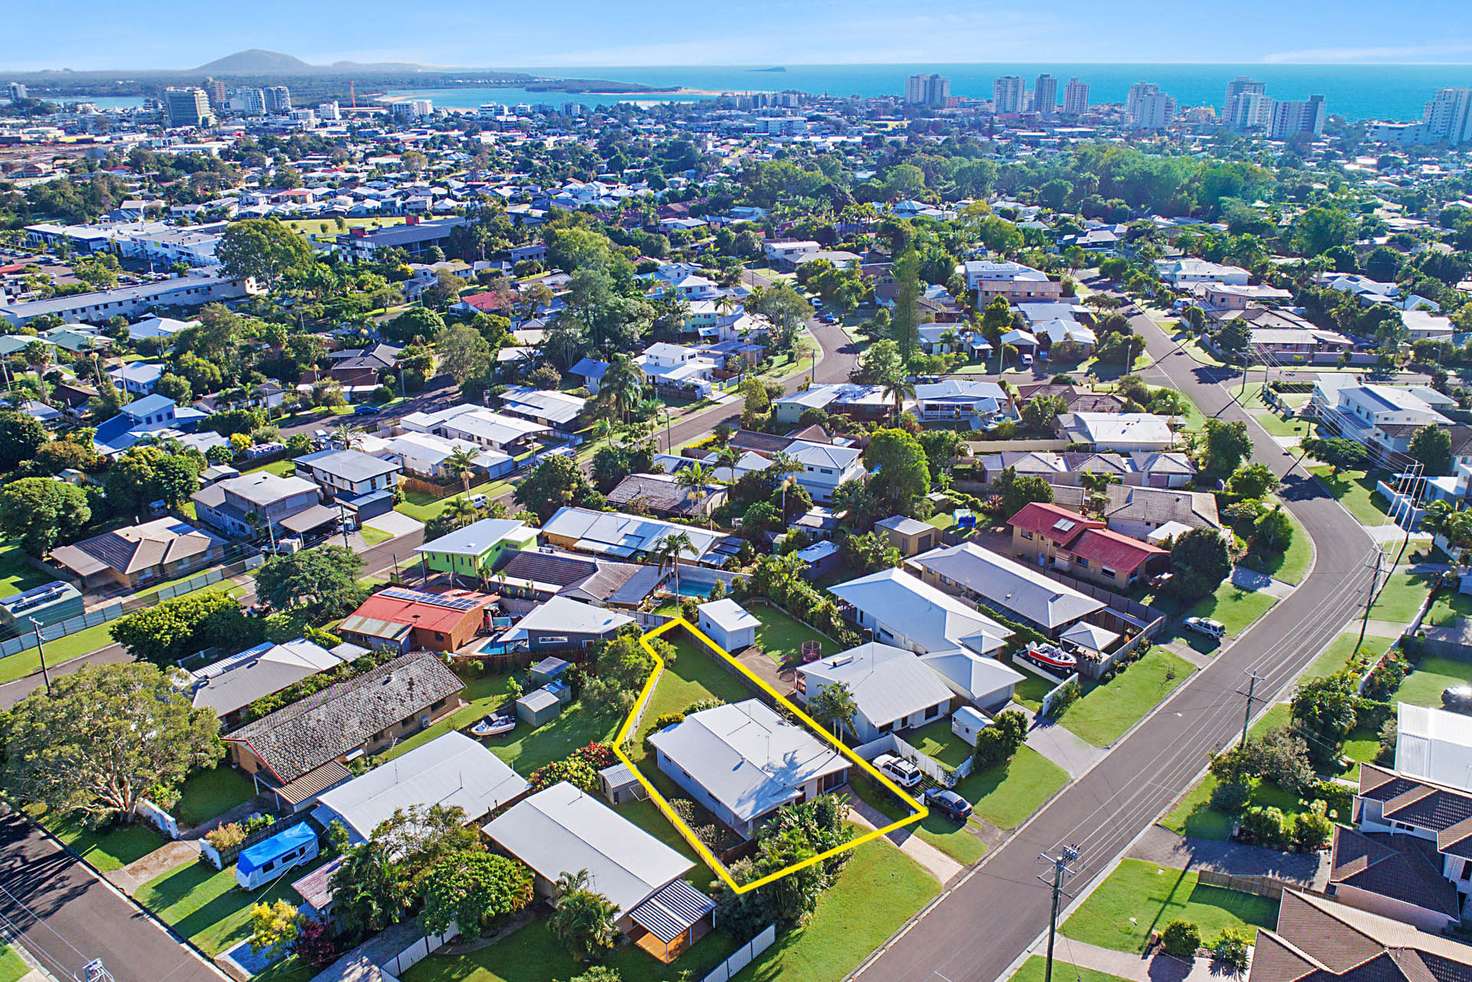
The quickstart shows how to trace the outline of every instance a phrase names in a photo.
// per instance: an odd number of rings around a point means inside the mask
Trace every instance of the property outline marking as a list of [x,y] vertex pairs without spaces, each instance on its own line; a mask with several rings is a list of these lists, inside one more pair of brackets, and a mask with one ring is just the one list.
[[[913,798],[877,769],[836,738],[780,693],[681,616],[641,635],[640,643],[654,659],[655,666],[615,738],[613,748],[615,754],[631,771],[660,811],[675,827],[711,870],[735,893],[743,894],[928,817],[929,809]],[[737,883],[727,868],[696,835],[623,749],[636,720],[665,670],[665,663],[649,641],[681,626],[763,691],[775,699],[779,705],[813,729],[848,759],[914,810],[912,814],[785,868],[744,884]]]

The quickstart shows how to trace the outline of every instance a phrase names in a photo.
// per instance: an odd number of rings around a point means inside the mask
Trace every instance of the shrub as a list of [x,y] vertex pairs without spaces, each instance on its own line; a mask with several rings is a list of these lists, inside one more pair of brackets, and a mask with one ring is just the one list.
[[274,816],[262,813],[249,816],[242,824],[243,831],[248,836],[256,832],[275,824]]
[[1025,715],[1015,710],[1004,710],[993,718],[992,724],[983,729],[978,735],[974,751],[976,769],[984,769],[1010,760],[1025,741],[1027,726]]
[[205,840],[218,851],[222,853],[241,844],[245,841],[247,834],[240,824],[232,822],[218,826],[205,834]]
[[1255,806],[1247,809],[1242,815],[1239,828],[1239,836],[1246,841],[1271,848],[1281,848],[1288,844],[1289,829],[1287,821],[1281,809],[1272,806],[1266,807]]
[[1409,671],[1409,663],[1397,652],[1391,651],[1382,659],[1370,673],[1363,686],[1362,693],[1367,700],[1386,701],[1397,691]]
[[1224,929],[1212,947],[1213,958],[1220,965],[1232,970],[1235,975],[1247,969],[1249,948],[1251,941],[1250,936],[1240,928],[1229,927]]
[[725,701],[717,697],[711,696],[693,703],[684,710],[683,716],[693,715],[695,713],[725,705]]
[[1320,800],[1314,802],[1310,811],[1298,814],[1292,824],[1292,838],[1295,848],[1302,852],[1313,852],[1328,846],[1333,834],[1333,823],[1325,816],[1326,804]]
[[1178,958],[1193,960],[1201,943],[1200,928],[1192,922],[1177,918],[1168,924],[1162,934],[1162,944],[1166,953]]
[[1213,809],[1233,815],[1239,814],[1245,806],[1250,795],[1250,789],[1246,783],[1239,781],[1227,781],[1217,785],[1212,794],[1210,804]]

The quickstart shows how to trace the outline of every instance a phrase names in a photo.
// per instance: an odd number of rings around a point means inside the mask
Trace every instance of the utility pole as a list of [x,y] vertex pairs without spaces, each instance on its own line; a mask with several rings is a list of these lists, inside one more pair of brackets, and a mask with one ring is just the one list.
[[33,621],[32,624],[36,639],[36,644],[42,673],[48,697],[52,694],[49,673],[46,663],[44,653],[44,644],[41,629],[39,624]]
[[1375,564],[1369,591],[1366,600],[1359,638],[1355,649],[1356,653],[1364,643],[1370,612],[1378,590],[1378,586],[1384,558],[1383,550],[1377,546],[1374,552]]
[[1266,678],[1249,669],[1247,673],[1249,680],[1248,690],[1245,694],[1246,700],[1241,741],[1241,745],[1245,746],[1248,741],[1248,730],[1251,718],[1253,705],[1255,700],[1255,687],[1258,681],[1265,681]]
[[1045,874],[1039,874],[1038,879],[1051,887],[1051,908],[1045,971],[1045,982],[1052,982],[1056,934],[1060,897],[1065,894],[1063,887],[1067,877],[1072,871],[1068,865],[1079,858],[1078,850],[1071,846],[1064,846],[1056,857],[1049,857],[1046,853],[1040,854],[1039,859],[1053,866],[1051,877]]

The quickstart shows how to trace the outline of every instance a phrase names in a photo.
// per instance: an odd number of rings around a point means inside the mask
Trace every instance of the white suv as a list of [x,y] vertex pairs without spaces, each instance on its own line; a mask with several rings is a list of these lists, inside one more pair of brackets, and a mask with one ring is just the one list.
[[882,754],[874,759],[873,763],[875,767],[902,788],[912,788],[920,784],[923,779],[923,775],[919,768],[909,761],[891,754]]

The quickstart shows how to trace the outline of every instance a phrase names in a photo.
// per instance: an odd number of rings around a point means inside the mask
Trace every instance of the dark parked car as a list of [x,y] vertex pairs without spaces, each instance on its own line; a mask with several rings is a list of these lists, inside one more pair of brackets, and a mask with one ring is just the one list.
[[364,403],[356,406],[353,411],[353,415],[358,416],[362,416],[375,415],[381,412],[381,407],[368,403]]
[[972,805],[961,796],[952,790],[937,788],[930,788],[925,791],[923,798],[926,805],[959,822],[965,822],[972,812]]

